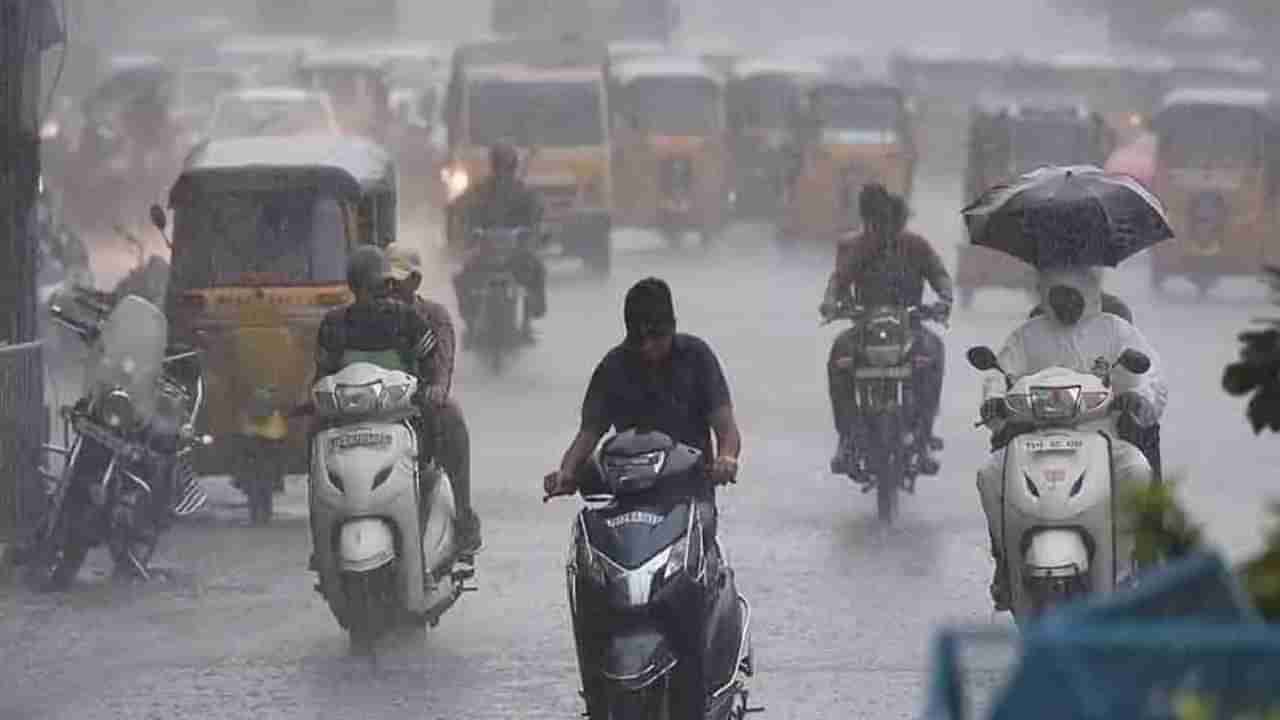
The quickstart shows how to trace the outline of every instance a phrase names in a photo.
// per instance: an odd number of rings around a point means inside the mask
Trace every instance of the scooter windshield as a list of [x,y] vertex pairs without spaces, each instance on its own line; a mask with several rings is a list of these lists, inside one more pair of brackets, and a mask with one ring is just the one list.
[[168,330],[166,317],[156,306],[138,296],[127,296],[119,302],[101,325],[100,334],[89,360],[88,387],[95,394],[121,390],[127,393],[132,405],[142,418],[148,420],[154,416],[156,387],[162,373]]

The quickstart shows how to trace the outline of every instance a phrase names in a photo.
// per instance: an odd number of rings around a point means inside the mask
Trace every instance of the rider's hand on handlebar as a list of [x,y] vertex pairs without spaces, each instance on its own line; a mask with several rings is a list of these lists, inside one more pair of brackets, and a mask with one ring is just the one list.
[[1146,427],[1154,424],[1157,418],[1157,413],[1155,407],[1146,397],[1135,392],[1125,392],[1120,394],[1113,400],[1112,409],[1120,413],[1130,416],[1139,426]]
[[737,475],[739,467],[739,461],[735,458],[727,456],[719,456],[712,463],[709,468],[709,474],[710,478],[715,485],[728,485],[736,482]]
[[828,320],[834,318],[839,311],[839,304],[831,301],[824,300],[819,307],[819,313],[823,319]]
[[942,324],[948,323],[952,309],[952,305],[944,301],[938,301],[932,305],[930,309],[935,319]]
[[566,474],[559,470],[557,470],[544,476],[544,502],[552,498],[566,495],[570,495],[577,491],[577,483],[573,476]]
[[990,424],[994,421],[1004,419],[1007,415],[1007,408],[1002,398],[987,398],[982,404],[980,410],[980,414],[983,424]]

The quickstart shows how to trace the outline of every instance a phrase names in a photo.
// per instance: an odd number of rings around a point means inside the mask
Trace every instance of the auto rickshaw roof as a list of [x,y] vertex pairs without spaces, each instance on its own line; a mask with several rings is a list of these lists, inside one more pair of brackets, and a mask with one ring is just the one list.
[[1174,90],[1166,95],[1160,104],[1159,113],[1176,107],[1197,106],[1222,106],[1252,109],[1271,115],[1280,117],[1280,113],[1275,96],[1268,90],[1261,88],[1241,88],[1233,87],[1211,88],[1201,88],[1197,87]]
[[893,54],[895,58],[909,62],[941,64],[1004,64],[1012,61],[1015,57],[1011,53],[1000,51],[993,51],[985,52],[936,47],[919,47],[904,49],[897,51]]
[[219,184],[225,187],[279,187],[279,178],[285,178],[290,186],[296,183],[330,187],[343,194],[356,196],[371,192],[394,191],[396,183],[395,170],[390,155],[379,145],[363,138],[323,135],[282,138],[265,137],[233,139],[207,142],[197,147],[188,157],[185,169],[171,190],[170,201],[177,202],[196,185]]
[[1174,67],[1173,61],[1166,57],[1155,55],[1122,55],[1075,53],[1059,53],[1039,59],[1032,59],[1031,63],[1041,63],[1053,69],[1066,71],[1079,70],[1087,71],[1092,70],[1128,72],[1157,73],[1166,72]]
[[735,77],[746,79],[769,75],[797,76],[801,77],[814,78],[825,76],[829,70],[826,64],[815,58],[753,58],[736,64],[734,68]]
[[561,67],[604,66],[609,57],[608,44],[572,35],[565,37],[524,37],[470,44],[459,47],[454,53],[454,64],[465,68],[488,65],[523,65],[531,67]]
[[217,45],[217,53],[227,55],[243,54],[260,55],[288,55],[303,51],[318,50],[324,48],[327,42],[323,37],[308,35],[236,35]]
[[474,66],[468,69],[466,74],[468,79],[496,81],[511,83],[562,82],[573,82],[592,83],[600,81],[603,71],[603,67],[554,67],[532,66],[520,64],[497,64],[491,65]]
[[686,56],[666,55],[661,57],[657,56],[636,58],[619,63],[614,67],[613,74],[622,83],[627,84],[641,78],[661,77],[666,78],[693,78],[706,79],[721,85],[724,81],[723,76],[700,58]]
[[377,73],[387,72],[389,60],[363,49],[347,48],[338,49],[327,48],[322,50],[306,51],[298,65],[299,69],[303,71],[348,71],[353,70]]
[[328,103],[332,101],[328,93],[324,91],[288,86],[258,86],[237,89],[223,93],[219,97],[228,97],[249,102],[262,101],[269,102],[273,101],[282,102],[304,102],[310,100],[317,100]]
[[1057,93],[1033,94],[1027,93],[1015,94],[983,94],[974,105],[977,111],[989,115],[1007,115],[1011,117],[1019,117],[1032,114],[1071,114],[1078,120],[1087,120],[1091,112],[1087,101],[1082,97]]

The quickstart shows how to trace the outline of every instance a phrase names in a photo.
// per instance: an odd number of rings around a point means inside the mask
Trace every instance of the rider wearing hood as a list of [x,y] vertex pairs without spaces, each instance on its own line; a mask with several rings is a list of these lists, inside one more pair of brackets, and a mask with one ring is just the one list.
[[[1167,403],[1167,390],[1158,355],[1138,329],[1117,315],[1102,312],[1101,271],[1096,268],[1075,267],[1041,271],[1038,282],[1042,305],[1049,311],[1028,320],[1010,336],[998,357],[1001,368],[1014,380],[1050,367],[1065,367],[1081,372],[1100,372],[1110,368],[1127,348],[1142,352],[1151,359],[1150,369],[1144,374],[1133,374],[1119,366],[1110,371],[1115,395],[1112,407],[1139,428],[1148,428],[1157,423]],[[978,487],[988,525],[997,567],[991,590],[998,610],[1008,606],[1008,591],[1003,585],[1000,528],[1000,490],[1004,461],[1004,449],[998,450],[978,473]],[[1152,469],[1139,449],[1125,440],[1117,439],[1112,447],[1116,486],[1147,483]],[[1004,377],[993,376],[987,379],[981,415],[997,434],[1004,434],[1003,397],[1007,389]]]

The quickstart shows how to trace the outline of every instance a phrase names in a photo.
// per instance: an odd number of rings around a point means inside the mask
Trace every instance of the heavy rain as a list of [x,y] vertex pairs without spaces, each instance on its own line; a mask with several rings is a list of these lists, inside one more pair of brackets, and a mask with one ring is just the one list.
[[[1280,10],[1250,0],[1001,0],[834,3],[809,0],[215,0],[0,0],[0,303],[0,719],[199,718],[957,718],[972,716],[1211,718],[1275,716],[1280,645],[1273,502],[1280,449],[1280,350],[1268,267],[1280,267]],[[937,638],[962,638],[966,652],[949,664]]]

